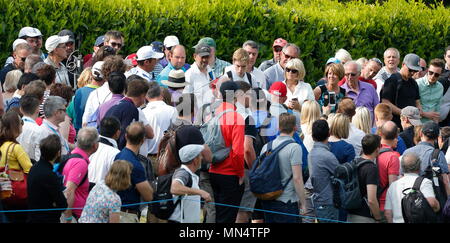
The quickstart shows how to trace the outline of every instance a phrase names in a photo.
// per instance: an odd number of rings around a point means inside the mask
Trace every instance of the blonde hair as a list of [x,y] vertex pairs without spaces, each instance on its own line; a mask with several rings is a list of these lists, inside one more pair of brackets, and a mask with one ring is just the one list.
[[369,134],[371,133],[372,121],[371,117],[370,112],[366,107],[361,106],[356,108],[355,114],[352,118],[352,122],[356,127],[364,132],[364,133]]
[[131,176],[132,168],[133,168],[132,164],[127,161],[123,160],[116,160],[112,165],[105,178],[105,184],[112,190],[116,191],[120,191],[125,190],[131,186]]
[[325,77],[327,77],[329,72],[331,71],[338,76],[339,81],[340,80],[344,77],[345,73],[345,71],[344,66],[340,63],[332,63],[328,65],[325,70]]
[[384,120],[382,121],[392,120],[393,115],[392,114],[392,108],[388,105],[384,103],[380,103],[375,107],[374,112],[374,114],[378,121],[379,120]]
[[315,121],[320,119],[321,114],[320,109],[320,105],[314,100],[308,100],[303,103],[301,110],[301,124],[306,124],[308,128],[308,131],[302,131],[311,134],[312,132],[312,125]]
[[248,52],[243,49],[244,48],[238,48],[233,54],[233,62],[236,61],[245,62],[243,63],[248,63],[249,61],[249,56]]
[[17,85],[19,80],[23,73],[22,72],[20,69],[15,69],[17,70],[12,70],[7,73],[5,79],[5,81],[3,85],[3,90],[6,92],[15,92],[17,89]]
[[[298,78],[299,80],[303,80],[306,74],[305,68],[303,63],[299,58],[295,58],[290,60],[289,60],[286,65],[286,68],[293,69],[298,71]],[[286,71],[284,74],[284,75],[286,79]]]
[[341,113],[337,113],[329,118],[328,121],[330,128],[330,134],[340,139],[347,139],[349,135],[350,125],[350,121],[349,117]]
[[89,68],[84,69],[77,81],[77,84],[78,88],[81,88],[91,83],[91,82],[93,78],[92,72],[92,68],[91,67],[87,67]]

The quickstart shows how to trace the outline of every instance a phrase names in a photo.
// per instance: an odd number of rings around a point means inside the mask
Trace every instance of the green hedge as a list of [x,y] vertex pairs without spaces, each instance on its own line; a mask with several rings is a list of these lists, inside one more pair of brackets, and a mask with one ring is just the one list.
[[[111,29],[121,30],[126,36],[125,45],[122,54],[128,54],[134,52],[141,46],[156,40],[162,41],[166,35],[176,35],[184,45],[191,47],[196,44],[199,38],[209,36],[215,39],[218,45],[217,56],[229,62],[233,52],[247,39],[255,40],[262,45],[258,62],[272,57],[271,44],[275,38],[281,37],[300,46],[302,52],[301,57],[305,63],[307,73],[305,81],[313,83],[322,76],[325,61],[340,48],[346,48],[355,59],[361,57],[382,57],[384,50],[388,47],[394,46],[400,50],[402,56],[409,52],[414,52],[428,60],[435,57],[442,57],[444,48],[449,44],[450,10],[445,8],[441,3],[427,5],[421,1],[390,0],[380,4],[369,4],[363,1],[354,1],[343,3],[331,0],[237,0],[233,1],[217,0],[121,0],[108,1],[102,0],[79,0],[75,1],[61,0],[0,0],[0,62],[4,62],[21,27],[32,26],[39,28],[46,38],[57,33],[65,27],[83,35],[84,39],[81,49],[84,54],[90,53],[96,37]],[[188,61],[192,62],[192,49],[188,48]]]

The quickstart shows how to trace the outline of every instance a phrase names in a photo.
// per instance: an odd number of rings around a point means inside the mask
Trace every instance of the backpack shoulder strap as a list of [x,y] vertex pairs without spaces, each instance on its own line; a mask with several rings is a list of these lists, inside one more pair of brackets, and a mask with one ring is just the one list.
[[226,73],[228,77],[229,77],[231,81],[235,81],[233,79],[232,71],[229,71]]
[[253,85],[251,75],[249,72],[246,72],[246,75],[251,87],[253,87]]
[[380,150],[379,155],[381,155],[381,154],[386,152],[390,152],[394,151],[390,148],[383,148],[381,149]]
[[437,161],[439,157],[440,151],[440,149],[436,148],[435,148],[432,153],[431,161]]
[[[87,162],[82,155],[75,153],[71,153],[67,159],[65,164],[64,165],[71,159],[73,158],[77,158],[82,159],[87,163]],[[88,176],[88,172],[86,172],[86,173],[82,180],[78,186],[84,185],[83,184],[86,180]],[[61,168],[61,172],[62,174],[62,169],[64,168]]]
[[424,179],[424,177],[423,176],[419,176],[418,179],[417,177],[412,188],[413,190],[420,191],[420,187],[422,182]]

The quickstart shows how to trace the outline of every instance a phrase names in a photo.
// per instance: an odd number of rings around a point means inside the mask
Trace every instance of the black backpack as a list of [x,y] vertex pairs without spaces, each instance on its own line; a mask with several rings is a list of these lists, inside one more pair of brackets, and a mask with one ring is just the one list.
[[[402,213],[405,223],[438,223],[438,216],[433,210],[424,196],[420,190],[420,186],[424,178],[425,177],[419,176],[415,181],[413,187],[404,189],[402,193],[405,195],[402,199],[401,203],[402,209]],[[405,193],[408,189],[409,193]]]
[[439,167],[434,167],[434,164],[437,163],[439,157],[440,151],[440,150],[436,148],[433,152],[428,165],[424,172],[424,177],[432,181],[433,188],[436,198],[441,206],[441,208],[437,215],[438,215],[438,220],[439,222],[443,222],[442,210],[447,200],[447,194],[444,182],[442,177],[442,173]]
[[[63,176],[62,174],[64,167],[70,159],[74,158],[78,158],[82,159],[87,162],[83,157],[82,155],[76,153],[72,153],[70,154],[65,155],[61,158],[61,162],[59,163],[58,163],[56,171],[57,176],[62,180],[63,180]],[[81,186],[86,181],[88,177],[88,173],[87,172],[78,186]],[[90,184],[89,190],[93,189],[92,188]],[[63,181],[62,182],[63,184]]]
[[[151,207],[151,213],[155,215],[159,219],[167,220],[173,213],[178,204],[181,202],[182,196],[179,196],[175,203],[173,199],[173,195],[170,191],[171,189],[172,179],[174,172],[169,174],[160,176],[157,177],[155,186],[156,186],[155,193],[154,191]],[[188,182],[186,186],[191,187],[193,182],[190,175]]]
[[264,145],[268,143],[270,139],[268,138],[270,137],[261,135],[261,130],[269,128],[271,124],[272,116],[270,113],[267,113],[267,116],[259,128],[256,128],[257,132],[257,136],[255,137],[254,146],[256,156],[259,156],[262,149]]

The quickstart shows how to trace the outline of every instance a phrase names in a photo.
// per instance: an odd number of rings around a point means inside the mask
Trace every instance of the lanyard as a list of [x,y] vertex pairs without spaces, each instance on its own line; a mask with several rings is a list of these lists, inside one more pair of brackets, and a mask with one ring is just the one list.
[[58,135],[63,142],[64,147],[65,147],[67,152],[71,151],[70,150],[70,149],[65,139],[63,138],[62,137],[59,132],[46,123],[45,124],[46,126],[57,135]]

